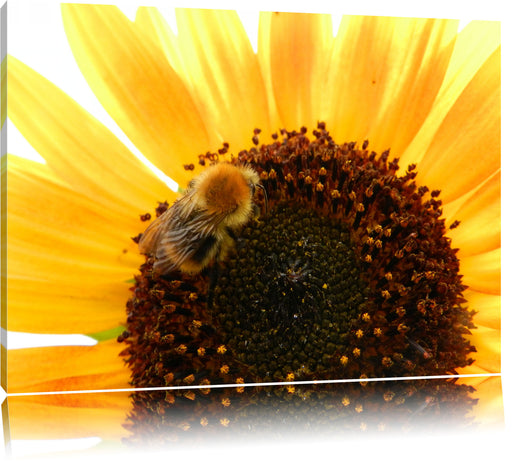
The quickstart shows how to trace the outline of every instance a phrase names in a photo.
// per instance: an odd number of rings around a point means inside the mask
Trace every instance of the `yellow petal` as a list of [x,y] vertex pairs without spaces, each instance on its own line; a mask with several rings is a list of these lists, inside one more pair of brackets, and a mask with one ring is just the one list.
[[469,290],[464,291],[464,296],[466,299],[469,310],[476,310],[477,312],[474,318],[474,322],[482,326],[493,329],[500,330],[501,326],[501,296]]
[[458,227],[448,233],[452,239],[454,248],[460,248],[459,257],[463,257],[486,252],[501,247],[501,176],[499,171],[481,187],[476,190],[472,195],[459,209],[454,215],[461,223]]
[[444,119],[423,159],[419,164],[417,180],[418,184],[426,184],[432,189],[441,189],[443,193],[443,200],[449,202],[474,189],[500,168],[500,126],[501,122],[500,95],[501,80],[500,75],[500,49],[497,49],[487,60],[464,90]]
[[91,347],[79,346],[32,348],[7,351],[7,364],[8,378],[7,389],[8,393],[31,393],[53,391],[124,389],[129,388],[130,371],[118,354],[127,346],[116,341],[118,340],[108,340]]
[[218,131],[224,140],[229,142],[230,150],[235,153],[250,146],[254,128],[260,128],[270,141],[269,113],[265,88],[257,57],[252,48],[246,33],[235,11],[188,9],[176,9],[176,18],[178,29],[178,40],[185,71],[196,99],[210,122]]
[[476,329],[472,330],[472,335],[467,337],[476,348],[477,352],[471,356],[475,359],[474,365],[482,369],[487,373],[497,373],[501,371],[501,332],[499,330],[477,325]]
[[463,282],[473,290],[490,294],[499,295],[501,290],[501,249],[496,249],[488,252],[462,258],[460,262],[460,272],[463,276]]
[[11,439],[27,440],[40,439],[67,439],[76,438],[99,437],[105,440],[118,440],[129,435],[129,431],[122,426],[132,407],[130,396],[130,392],[110,392],[108,393],[67,394],[47,395],[15,396],[8,397],[9,427]]
[[470,396],[478,400],[474,407],[472,408],[471,413],[475,418],[477,424],[491,430],[493,427],[502,428],[504,423],[504,409],[503,402],[502,379],[498,375],[497,377],[462,377],[457,380],[457,384],[464,384],[469,385],[475,388],[475,392]]
[[458,21],[398,18],[343,16],[333,51],[333,58],[328,71],[328,89],[325,99],[328,104],[328,125],[336,139],[361,142],[369,138],[371,148],[380,151],[390,148],[393,155],[399,156],[418,130],[429,112],[443,80],[449,61]]
[[264,74],[267,78],[268,88],[272,89],[279,116],[284,128],[290,130],[299,129],[302,125],[314,129],[321,116],[321,109],[326,97],[326,72],[332,44],[332,22],[330,16],[321,14],[283,13],[261,13],[258,40],[258,53]]
[[114,135],[63,92],[40,75],[13,57],[9,56],[8,76],[9,80],[9,117],[25,137],[47,162],[50,167],[72,188],[111,210],[144,213],[158,202],[174,194],[120,142]]
[[197,160],[197,155],[218,147],[218,140],[210,141],[200,113],[182,80],[170,66],[161,48],[115,7],[106,5],[62,4],[62,11],[65,30],[76,60],[84,76],[102,104],[116,122],[143,154],[154,164],[182,185],[189,176],[184,172],[183,165]]
[[472,21],[458,34],[448,68],[435,102],[419,132],[401,155],[401,166],[404,170],[409,164],[420,162],[447,114],[466,87],[489,57],[500,45],[501,38],[500,33],[500,23],[496,21]]
[[130,294],[127,283],[142,260],[136,245],[130,238],[143,230],[144,225],[134,211],[132,217],[109,210],[90,199],[52,180],[48,173],[48,167],[32,161],[9,156],[8,197],[8,247],[7,251],[8,267],[8,328],[13,331],[51,333],[85,333],[108,329],[119,325],[125,317],[125,303]]

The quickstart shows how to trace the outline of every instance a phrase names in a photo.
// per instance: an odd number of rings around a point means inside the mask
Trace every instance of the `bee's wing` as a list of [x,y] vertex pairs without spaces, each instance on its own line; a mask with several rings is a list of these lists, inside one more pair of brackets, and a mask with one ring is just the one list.
[[138,245],[140,253],[148,255],[155,255],[156,251],[163,236],[168,226],[167,223],[171,220],[172,216],[171,207],[169,209],[152,222],[144,232],[139,241]]
[[225,217],[225,214],[216,214],[208,213],[204,210],[200,210],[196,209],[192,215],[185,220],[176,220],[178,223],[171,223],[161,238],[155,255],[157,260],[157,265],[162,268],[172,269],[172,267],[179,267],[185,262],[191,260],[198,262],[200,260],[199,255],[207,253],[210,247],[218,246],[218,232],[219,226]]
[[139,240],[139,249],[141,253],[154,256],[156,260],[154,266],[157,273],[166,273],[181,266],[185,262],[198,257],[198,253],[205,252],[205,246],[211,246],[218,245],[216,234],[219,226],[229,212],[222,214],[209,212],[204,209],[199,208],[191,195],[185,195],[173,204],[167,211],[150,224]]

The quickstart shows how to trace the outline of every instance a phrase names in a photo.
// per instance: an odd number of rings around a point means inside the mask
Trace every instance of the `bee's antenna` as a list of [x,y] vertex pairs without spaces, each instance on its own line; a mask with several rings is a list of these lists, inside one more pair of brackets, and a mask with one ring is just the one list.
[[265,214],[267,214],[268,210],[268,199],[265,187],[262,185],[258,183],[257,182],[256,187],[257,187],[261,189],[263,191],[265,204]]

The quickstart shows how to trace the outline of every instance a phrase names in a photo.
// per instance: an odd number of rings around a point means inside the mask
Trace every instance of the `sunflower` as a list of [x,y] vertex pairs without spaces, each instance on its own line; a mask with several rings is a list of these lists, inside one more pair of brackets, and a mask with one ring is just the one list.
[[[139,150],[156,166],[184,187],[206,162],[227,155],[253,164],[269,190],[271,211],[260,220],[291,221],[278,215],[280,197],[306,191],[297,205],[310,202],[351,217],[338,232],[357,244],[348,264],[374,276],[372,291],[378,288],[383,304],[397,301],[406,287],[398,281],[390,293],[392,274],[371,265],[378,259],[377,242],[387,231],[362,213],[372,207],[372,194],[385,186],[378,176],[367,176],[368,183],[359,183],[353,171],[347,173],[356,195],[339,201],[316,188],[325,174],[340,184],[343,165],[360,164],[370,172],[387,173],[400,187],[389,200],[404,207],[434,210],[441,229],[431,247],[438,244],[451,274],[448,289],[456,313],[450,322],[457,334],[448,345],[460,344],[460,356],[439,369],[445,372],[489,374],[500,372],[500,36],[499,23],[474,21],[458,32],[458,21],[345,16],[335,36],[329,15],[264,13],[260,17],[257,54],[253,50],[235,11],[178,9],[176,15],[179,34],[175,35],[155,8],[140,8],[133,23],[115,7],[64,4],[61,11],[67,36],[80,70],[106,110]],[[137,345],[149,338],[148,331],[134,329],[131,320],[148,324],[159,320],[138,311],[126,322],[126,303],[133,314],[132,290],[159,297],[161,287],[149,287],[151,263],[139,254],[134,238],[145,229],[141,219],[161,201],[173,202],[176,196],[109,131],[58,88],[11,55],[8,60],[8,117],[46,161],[44,165],[10,155],[8,162],[8,330],[38,333],[85,333],[101,340],[94,347],[58,347],[8,351],[8,392],[30,392],[124,388],[130,385],[175,384],[171,369],[138,382],[141,357]],[[325,280],[312,291],[302,291],[316,276],[302,260],[319,244],[298,238],[294,257],[282,266],[270,257],[262,259],[261,275],[269,268],[278,276],[266,282],[309,299],[333,299],[323,295]],[[378,350],[379,336],[391,337],[375,303],[354,314],[346,327],[351,333],[350,354],[331,341],[327,351],[317,346],[326,368],[334,359],[339,367],[354,360],[369,317],[374,351]],[[246,357],[235,357],[236,364],[250,364],[248,371],[224,369],[223,355],[236,349],[236,330],[214,341],[209,329],[220,330],[201,319],[185,325],[209,338],[204,347],[218,373],[235,382],[243,372],[259,379],[266,362],[255,363]],[[393,325],[401,333],[401,345],[380,353],[377,373],[402,361],[413,368],[411,358],[440,361],[434,346],[408,334],[412,326],[396,321],[402,312],[394,310]],[[285,156],[283,146],[288,148],[287,159],[304,148],[317,160],[326,146],[339,151],[345,164],[334,163],[323,174],[321,162],[308,165],[315,172],[309,187],[301,177],[298,162],[292,170],[274,170],[277,180],[263,168],[262,157],[275,167]],[[208,297],[206,275],[158,281],[189,297],[189,305],[164,304],[169,314],[188,319]],[[221,310],[230,284],[226,276],[233,267],[227,262],[212,295],[214,309]],[[279,307],[277,325],[293,318],[296,325],[310,316],[306,312],[290,313],[290,304],[273,300]],[[314,213],[300,220],[319,229],[333,229],[332,220]],[[200,383],[213,377],[190,377],[180,365],[181,383]],[[173,347],[177,355],[191,347],[184,338]],[[354,297],[359,307],[369,297],[364,287]],[[196,364],[202,364],[203,343],[195,343]],[[285,379],[295,370],[293,366],[272,376]],[[363,378],[368,369],[351,368],[351,373]],[[162,365],[152,359],[151,370],[163,372]],[[368,202],[358,209],[357,199],[367,194]],[[426,271],[415,279],[436,277]],[[343,333],[333,332],[332,338],[342,341]],[[119,356],[121,352],[127,357],[130,370]],[[416,239],[420,227],[407,233]],[[418,369],[430,374],[435,368]],[[410,358],[399,357],[406,349]]]

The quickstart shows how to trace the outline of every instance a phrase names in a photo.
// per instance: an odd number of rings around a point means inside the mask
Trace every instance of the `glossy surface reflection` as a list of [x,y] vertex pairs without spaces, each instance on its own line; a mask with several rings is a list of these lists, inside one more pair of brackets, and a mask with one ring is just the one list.
[[172,450],[200,449],[215,445],[255,442],[276,443],[312,443],[321,438],[336,444],[362,437],[371,441],[375,438],[393,438],[401,435],[470,434],[503,428],[503,413],[500,376],[444,380],[402,380],[378,382],[215,388],[184,388],[170,390],[65,394],[9,397],[3,406],[4,425],[9,448],[14,457],[25,454],[29,445],[38,440],[40,449],[46,452],[43,442],[53,441],[53,451],[70,450],[66,443],[74,445],[79,454],[114,452],[124,453],[145,448]]

